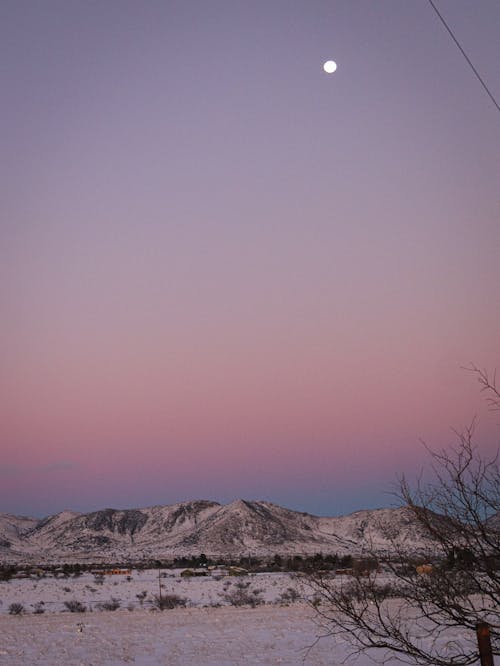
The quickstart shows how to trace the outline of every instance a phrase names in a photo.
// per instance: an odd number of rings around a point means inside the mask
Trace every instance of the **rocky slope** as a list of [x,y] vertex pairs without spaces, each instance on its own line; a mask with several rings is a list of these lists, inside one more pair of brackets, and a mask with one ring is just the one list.
[[16,516],[9,514],[0,514],[0,557],[21,542],[26,534],[31,530],[36,527],[39,522],[37,519],[21,516]]
[[267,502],[238,500],[226,505],[204,500],[172,505],[123,510],[107,509],[86,514],[66,511],[40,521],[0,514],[0,562],[25,561],[51,562],[92,561],[116,561],[170,558],[202,553],[215,557],[263,556],[318,553],[359,554],[369,552],[385,553],[399,549],[413,552],[432,549],[432,544],[406,508],[360,511],[344,517],[320,517],[287,509]]

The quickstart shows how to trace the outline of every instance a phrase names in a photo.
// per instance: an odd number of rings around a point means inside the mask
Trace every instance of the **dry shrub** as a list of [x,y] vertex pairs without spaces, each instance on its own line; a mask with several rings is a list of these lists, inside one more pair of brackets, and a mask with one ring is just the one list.
[[79,601],[77,600],[71,600],[69,601],[65,601],[64,604],[68,611],[72,612],[73,613],[83,613],[87,611],[86,606]]
[[179,607],[185,607],[187,603],[187,599],[178,595],[174,594],[167,594],[165,595],[155,595],[153,601],[153,605],[154,609],[163,611],[173,609]]

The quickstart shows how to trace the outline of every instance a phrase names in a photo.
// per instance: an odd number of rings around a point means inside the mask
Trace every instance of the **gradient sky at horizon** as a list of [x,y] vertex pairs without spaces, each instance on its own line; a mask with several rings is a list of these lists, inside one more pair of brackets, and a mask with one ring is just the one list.
[[[0,6],[2,157],[0,187],[0,512],[43,515],[58,511],[168,504],[188,499],[261,499],[327,516],[392,503],[390,491],[398,473],[418,471],[427,458],[420,439],[437,449],[453,442],[451,427],[462,428],[479,415],[478,435],[486,454],[495,453],[499,440],[498,418],[488,413],[474,377],[460,367],[473,362],[492,371],[500,363],[500,115],[426,1],[310,0],[108,1],[4,0]],[[439,0],[438,6],[498,100],[500,96],[500,4],[492,0]],[[325,75],[321,64],[331,58],[339,64],[335,74]]]

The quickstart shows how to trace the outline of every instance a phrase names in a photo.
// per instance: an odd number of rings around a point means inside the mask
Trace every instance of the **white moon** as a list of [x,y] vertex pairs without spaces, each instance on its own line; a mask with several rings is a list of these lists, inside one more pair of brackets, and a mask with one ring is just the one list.
[[335,72],[337,68],[337,64],[333,61],[329,60],[324,63],[323,68],[326,73],[330,74]]

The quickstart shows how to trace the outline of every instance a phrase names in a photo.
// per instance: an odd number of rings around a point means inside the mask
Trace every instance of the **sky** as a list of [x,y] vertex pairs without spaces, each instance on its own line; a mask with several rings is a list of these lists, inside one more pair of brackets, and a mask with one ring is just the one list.
[[[67,509],[83,511],[168,504],[191,499],[260,499],[325,516],[390,505],[397,475],[417,473],[428,460],[422,440],[436,450],[454,443],[452,428],[462,429],[478,416],[477,438],[484,455],[495,454],[499,443],[498,417],[487,411],[475,377],[462,368],[472,362],[491,371],[500,366],[500,115],[426,0],[146,0],[140,3],[129,0],[3,0],[0,5],[1,162],[0,167],[0,512],[41,516]],[[495,0],[435,0],[438,7],[495,97],[500,99],[500,4]],[[335,74],[326,74],[321,67],[329,58],[339,64]]]

